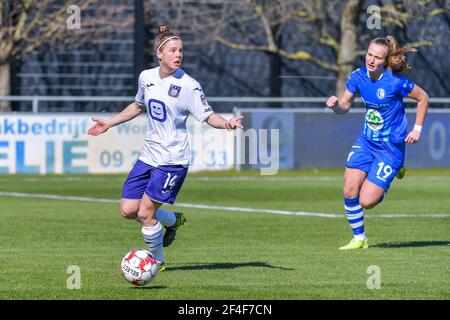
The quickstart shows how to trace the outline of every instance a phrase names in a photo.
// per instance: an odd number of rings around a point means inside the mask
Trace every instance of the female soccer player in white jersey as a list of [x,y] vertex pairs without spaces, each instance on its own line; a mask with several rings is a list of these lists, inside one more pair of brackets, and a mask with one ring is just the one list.
[[[124,183],[120,205],[121,214],[128,219],[136,219],[143,224],[142,231],[147,246],[158,261],[161,272],[164,268],[163,248],[171,244],[175,237],[175,233],[185,220],[184,214],[171,212],[160,208],[163,203],[173,204],[187,174],[190,157],[190,151],[186,126],[187,117],[191,113],[198,121],[205,121],[213,127],[224,129],[244,128],[239,122],[243,117],[239,116],[226,120],[214,112],[207,102],[205,96],[199,83],[180,68],[183,57],[183,46],[181,37],[170,31],[168,27],[162,25],[154,42],[154,49],[159,62],[159,67],[145,70],[140,74],[138,82],[138,91],[134,101],[119,113],[106,120],[93,117],[94,125],[88,130],[88,134],[96,136],[105,132],[112,127],[132,119],[146,111],[148,124],[143,151]],[[167,228],[164,237],[161,223]]]
[[[365,123],[362,132],[352,147],[347,159],[344,182],[344,204],[348,221],[353,231],[354,237],[346,246],[340,247],[341,250],[368,248],[368,242],[364,230],[364,209],[372,208],[382,201],[392,181],[403,166],[405,153],[405,143],[414,144],[419,141],[428,106],[428,95],[424,90],[401,74],[409,68],[404,53],[416,50],[412,48],[399,48],[395,39],[391,35],[384,38],[377,38],[371,41],[365,56],[365,66],[353,71],[347,81],[345,91],[340,99],[335,96],[330,97],[325,104],[337,114],[346,113],[350,108],[355,94],[360,94],[366,107]],[[405,107],[402,99],[407,96],[418,101],[414,128],[407,134],[408,124],[405,115]]]

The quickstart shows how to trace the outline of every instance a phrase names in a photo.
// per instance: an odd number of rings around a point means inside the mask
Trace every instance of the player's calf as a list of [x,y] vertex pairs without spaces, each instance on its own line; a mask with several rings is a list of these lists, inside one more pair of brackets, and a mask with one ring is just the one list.
[[365,209],[370,209],[374,207],[381,202],[385,193],[385,189],[381,186],[374,183],[366,180],[361,189],[360,195],[359,197],[360,205]]
[[365,209],[369,209],[373,208],[380,202],[379,199],[372,199],[364,198],[360,198],[360,205]]

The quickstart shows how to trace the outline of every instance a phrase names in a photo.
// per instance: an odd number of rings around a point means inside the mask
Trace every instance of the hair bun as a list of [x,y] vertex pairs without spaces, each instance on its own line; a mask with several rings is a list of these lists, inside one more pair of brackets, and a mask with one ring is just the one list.
[[161,34],[166,33],[170,31],[169,27],[165,25],[161,25],[159,28],[159,33]]

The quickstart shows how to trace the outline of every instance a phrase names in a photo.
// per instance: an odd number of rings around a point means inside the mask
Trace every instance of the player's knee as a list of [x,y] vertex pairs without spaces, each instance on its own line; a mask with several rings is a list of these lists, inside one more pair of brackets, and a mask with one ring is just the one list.
[[155,212],[156,211],[154,206],[150,202],[148,205],[146,204],[141,203],[141,204],[137,213],[138,218],[142,221],[146,221],[149,219],[153,219]]
[[137,214],[136,212],[129,212],[121,210],[121,214],[123,218],[130,219],[136,219],[138,215]]
[[121,216],[127,219],[136,219],[136,218],[138,215],[138,208],[136,208],[132,206],[124,204],[121,204],[120,208]]
[[148,218],[148,214],[144,211],[138,211],[137,214],[138,219],[141,221],[146,220]]
[[146,225],[148,224],[153,225],[157,223],[158,222],[155,218],[153,213],[152,215],[152,212],[146,211],[142,211],[140,210],[137,214],[137,220]]
[[344,185],[343,191],[344,195],[345,198],[349,199],[353,199],[357,197],[358,197],[359,193],[359,188],[355,186],[351,185]]
[[361,199],[360,197],[360,205],[365,209],[370,209],[374,207],[378,204],[378,200],[366,198],[362,197]]

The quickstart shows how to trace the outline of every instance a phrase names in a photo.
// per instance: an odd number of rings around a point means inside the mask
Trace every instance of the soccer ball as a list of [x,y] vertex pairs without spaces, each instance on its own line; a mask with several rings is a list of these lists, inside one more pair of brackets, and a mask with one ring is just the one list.
[[138,286],[142,286],[146,285],[154,280],[156,276],[158,271],[158,267],[157,262],[153,255],[149,251],[142,249],[133,249],[124,256],[121,263],[121,271],[126,280],[134,285]]

